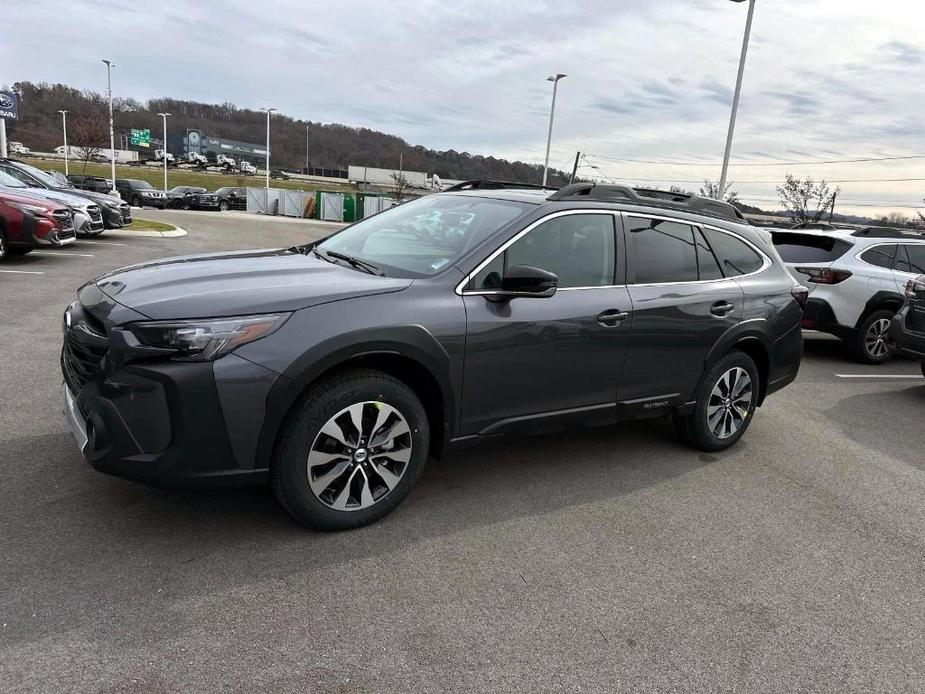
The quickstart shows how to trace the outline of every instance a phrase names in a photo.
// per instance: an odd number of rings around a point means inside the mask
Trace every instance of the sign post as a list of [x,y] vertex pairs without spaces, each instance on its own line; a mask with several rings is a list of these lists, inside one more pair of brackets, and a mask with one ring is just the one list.
[[8,157],[6,130],[6,119],[18,120],[18,95],[14,92],[0,91],[0,157]]

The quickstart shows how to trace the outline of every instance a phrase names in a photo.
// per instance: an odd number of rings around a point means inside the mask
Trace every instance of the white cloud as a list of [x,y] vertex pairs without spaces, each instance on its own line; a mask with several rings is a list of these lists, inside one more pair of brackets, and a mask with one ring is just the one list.
[[[551,86],[545,76],[560,71],[570,75],[560,85],[552,162],[560,167],[578,150],[619,158],[718,162],[721,156],[747,5],[720,0],[588,0],[564,3],[523,0],[478,3],[345,1],[331,4],[278,1],[162,2],[155,7],[94,0],[37,0],[5,8],[5,26],[18,28],[0,43],[4,80],[54,81],[97,90],[105,87],[104,56],[116,61],[115,91],[142,99],[164,95],[256,107],[270,103],[292,116],[372,127],[397,134],[414,144],[542,161]],[[918,0],[873,4],[863,0],[758,0],[735,142],[734,160],[758,161],[924,152],[925,62],[925,5]],[[792,172],[838,179],[925,177],[925,159],[901,163],[792,167]],[[684,167],[599,161],[610,175],[636,179],[718,177],[719,165]],[[842,183],[845,200],[918,202],[925,185],[894,183]],[[745,198],[766,204],[785,168],[735,166],[731,174]]]

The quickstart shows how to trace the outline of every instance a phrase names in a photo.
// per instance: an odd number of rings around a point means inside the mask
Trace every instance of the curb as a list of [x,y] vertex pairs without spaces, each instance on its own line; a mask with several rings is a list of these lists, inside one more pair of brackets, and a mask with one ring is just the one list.
[[177,227],[172,230],[164,231],[141,230],[137,231],[120,229],[106,230],[105,235],[128,237],[142,237],[165,238],[174,238],[186,236],[188,232],[184,229]]

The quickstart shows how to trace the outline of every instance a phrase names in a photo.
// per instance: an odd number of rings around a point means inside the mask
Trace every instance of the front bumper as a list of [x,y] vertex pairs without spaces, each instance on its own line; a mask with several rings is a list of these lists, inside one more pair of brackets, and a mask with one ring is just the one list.
[[892,319],[889,334],[889,338],[898,353],[911,357],[925,360],[925,332],[914,330],[910,327],[910,312],[911,308],[907,302]]
[[141,195],[140,200],[143,206],[155,207],[161,209],[166,209],[169,203],[167,197],[153,197],[149,195]]
[[116,207],[101,206],[103,215],[104,228],[108,229],[119,229],[132,223],[131,207],[124,203]]
[[253,484],[268,481],[268,469],[255,468],[257,444],[263,424],[266,395],[279,377],[274,372],[232,354],[213,362],[177,362],[158,357],[139,358],[132,353],[141,349],[128,332],[115,328],[105,329],[78,301],[69,310],[71,326],[65,331],[60,361],[65,387],[64,399],[70,427],[87,463],[100,472],[143,483],[174,487]]

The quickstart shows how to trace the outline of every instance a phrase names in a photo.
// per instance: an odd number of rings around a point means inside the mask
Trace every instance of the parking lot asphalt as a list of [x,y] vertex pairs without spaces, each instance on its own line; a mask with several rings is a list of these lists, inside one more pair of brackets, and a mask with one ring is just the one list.
[[914,692],[925,684],[925,392],[919,364],[902,360],[869,368],[846,361],[836,340],[810,334],[798,382],[768,399],[742,441],[728,452],[708,456],[679,445],[663,421],[494,441],[431,463],[401,508],[375,525],[330,535],[305,530],[290,519],[266,489],[175,491],[149,488],[101,475],[85,465],[62,419],[58,357],[61,313],[81,283],[118,266],[166,256],[213,250],[293,245],[329,233],[325,225],[234,215],[145,211],[136,215],[174,222],[190,232],[177,239],[108,237],[5,262],[0,269],[42,274],[0,274],[0,462],[0,686],[4,692],[553,692]]

